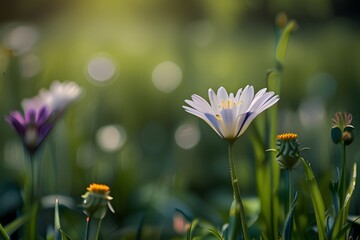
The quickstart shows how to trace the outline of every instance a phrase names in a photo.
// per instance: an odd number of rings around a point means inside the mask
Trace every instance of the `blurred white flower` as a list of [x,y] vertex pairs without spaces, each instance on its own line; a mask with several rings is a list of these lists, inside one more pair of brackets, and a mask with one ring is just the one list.
[[64,82],[54,81],[50,86],[49,90],[45,89],[41,89],[38,95],[32,98],[23,100],[22,104],[24,108],[29,108],[30,105],[33,108],[39,108],[45,105],[51,112],[56,114],[60,114],[73,102],[77,100],[80,96],[82,92],[82,88],[78,86],[78,84],[74,82]]
[[228,93],[224,87],[220,87],[217,92],[217,94],[211,89],[208,90],[210,105],[205,99],[198,95],[194,94],[192,96],[192,100],[184,100],[190,106],[182,106],[186,111],[202,119],[212,127],[218,135],[227,140],[232,142],[241,136],[248,127],[254,118],[262,112],[276,103],[279,99],[278,95],[275,95],[274,92],[267,92],[266,88],[260,90],[254,96],[254,87],[249,85],[242,89],[242,88],[238,90],[235,97],[233,93],[228,94]]

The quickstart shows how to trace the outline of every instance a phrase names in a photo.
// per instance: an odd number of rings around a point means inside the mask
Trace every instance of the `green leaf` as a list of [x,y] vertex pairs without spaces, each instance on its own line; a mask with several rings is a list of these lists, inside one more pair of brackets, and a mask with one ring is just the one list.
[[54,231],[54,237],[55,235],[54,239],[56,240],[59,232],[61,228],[60,220],[59,215],[59,202],[58,197],[55,202],[55,206],[54,221],[55,228]]
[[208,231],[209,232],[213,235],[218,239],[220,240],[224,240],[224,239],[220,233],[219,233],[217,229],[210,228],[212,229],[207,229]]
[[65,233],[64,232],[64,231],[60,229],[61,237],[62,240],[71,240],[71,238]]
[[289,39],[292,33],[296,30],[298,26],[296,22],[296,21],[293,20],[288,23],[287,24],[284,29],[276,45],[275,54],[276,68],[281,71],[283,67],[285,59],[287,47],[288,45]]
[[348,188],[343,206],[341,206],[340,210],[335,220],[335,222],[334,226],[332,230],[332,238],[334,239],[338,239],[345,236],[346,231],[350,226],[347,222],[347,217],[349,210],[351,197],[355,188],[357,171],[357,166],[355,162],[354,164],[352,177]]
[[281,73],[277,71],[273,70],[269,70],[267,73],[267,79],[268,87],[269,91],[273,91],[277,94],[279,95],[280,94],[281,86]]
[[325,209],[323,200],[316,181],[312,170],[310,166],[305,160],[305,159],[301,158],[302,163],[304,167],[307,184],[307,186],[310,192],[316,219],[318,231],[319,240],[323,240],[326,239],[325,228]]
[[[259,227],[263,234],[263,239],[267,240],[270,239],[278,239],[279,223],[278,225],[279,215],[279,203],[278,194],[280,170],[275,158],[276,153],[270,152],[265,152],[266,149],[276,147],[276,119],[277,115],[276,106],[275,106],[266,113],[268,118],[262,119],[268,121],[259,122],[259,118],[257,122],[259,125],[255,124],[252,130],[252,144],[256,158],[256,173],[256,181],[259,199],[261,208],[260,209],[259,217],[257,221],[259,223]],[[272,86],[272,88],[277,88],[276,86]],[[274,84],[279,86],[281,84]]]
[[229,216],[229,226],[227,231],[227,235],[228,235],[227,239],[232,240],[232,239],[236,239],[238,234],[241,232],[241,226],[240,211],[240,207],[238,202],[234,199],[231,206]]
[[191,224],[187,233],[187,239],[189,240],[193,239],[195,231],[199,223],[199,219],[194,219],[191,223]]
[[0,239],[3,240],[10,240],[10,237],[9,236],[1,224],[0,225]]
[[345,212],[347,216],[349,210],[351,198],[354,190],[355,188],[356,183],[357,169],[357,164],[355,163],[354,162],[353,171],[352,177],[346,194],[344,205],[345,207]]
[[54,239],[57,240],[61,235],[61,240],[71,240],[71,239],[61,228],[60,220],[59,209],[59,201],[60,200],[56,199],[55,206],[54,223],[55,227],[54,232]]
[[10,236],[23,225],[28,221],[29,217],[29,215],[24,215],[17,218],[12,222],[5,226],[4,229],[7,233]]

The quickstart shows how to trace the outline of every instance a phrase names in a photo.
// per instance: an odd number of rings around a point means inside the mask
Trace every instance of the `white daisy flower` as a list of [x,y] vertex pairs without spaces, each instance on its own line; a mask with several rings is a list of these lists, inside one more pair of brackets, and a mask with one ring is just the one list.
[[274,92],[267,92],[266,88],[262,89],[255,94],[253,86],[248,85],[243,90],[242,88],[238,90],[235,97],[233,93],[228,94],[228,93],[224,87],[220,87],[217,92],[217,94],[211,89],[208,90],[210,105],[205,99],[198,95],[194,94],[191,96],[193,100],[184,100],[190,106],[182,106],[186,111],[202,119],[212,127],[219,136],[229,141],[234,141],[240,137],[243,134],[255,117],[265,110],[273,105],[279,100],[279,96],[274,94]]

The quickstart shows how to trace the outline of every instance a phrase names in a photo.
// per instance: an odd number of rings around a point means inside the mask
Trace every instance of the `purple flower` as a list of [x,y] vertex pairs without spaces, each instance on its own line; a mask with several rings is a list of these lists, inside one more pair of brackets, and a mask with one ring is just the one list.
[[24,110],[24,116],[18,111],[11,112],[5,119],[18,133],[29,152],[33,154],[41,144],[54,126],[57,120],[68,107],[72,103],[80,97],[82,90],[75,82],[64,82],[54,81],[51,85],[49,90],[45,89],[40,90],[39,94],[31,98],[22,100],[22,106]]
[[30,106],[30,103],[27,108],[24,108],[24,116],[18,111],[13,111],[4,118],[16,131],[22,140],[28,151],[33,154],[38,148],[49,133],[53,126],[53,124],[50,120],[51,114],[45,106],[41,107],[37,105]]

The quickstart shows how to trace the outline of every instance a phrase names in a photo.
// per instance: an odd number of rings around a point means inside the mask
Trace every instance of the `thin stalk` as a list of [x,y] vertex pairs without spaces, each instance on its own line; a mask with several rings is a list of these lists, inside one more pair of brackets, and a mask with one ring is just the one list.
[[84,240],[88,240],[89,236],[90,226],[90,221],[91,221],[90,217],[87,217],[86,220],[85,236]]
[[244,240],[250,240],[246,221],[246,219],[245,210],[241,199],[240,192],[236,170],[235,164],[233,156],[233,143],[230,142],[228,149],[229,157],[230,169],[231,181],[233,190],[234,198],[239,205],[240,216],[242,231]]
[[102,220],[102,219],[97,220],[90,217],[87,217],[86,219],[87,225],[86,223],[85,236],[85,240],[97,240],[99,236]]
[[346,147],[344,142],[342,141],[340,146],[341,148],[341,179],[339,192],[340,206],[341,208],[343,205],[345,200],[346,190]]
[[289,197],[288,202],[289,200],[288,205],[288,212],[290,212],[292,201],[292,171],[290,168],[288,171],[288,181],[289,187],[288,185],[289,189],[288,192],[289,196],[287,197]]
[[36,172],[37,174],[36,167],[37,167],[35,163],[36,159],[33,153],[25,152],[27,176],[26,181],[24,188],[24,214],[29,214],[29,220],[24,226],[24,239],[32,240],[33,239],[37,239],[37,226],[38,208],[39,206],[37,196],[37,189]]
[[97,240],[99,235],[102,221],[102,220],[101,218],[98,222],[98,224],[96,234],[96,238],[95,239]]

